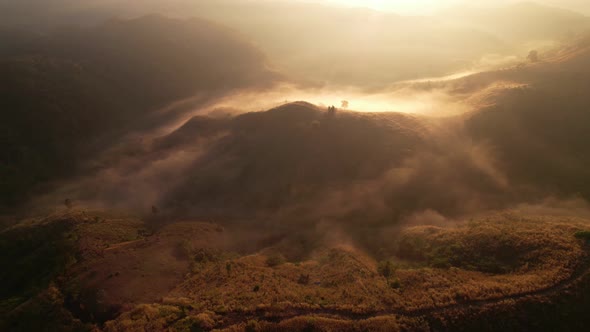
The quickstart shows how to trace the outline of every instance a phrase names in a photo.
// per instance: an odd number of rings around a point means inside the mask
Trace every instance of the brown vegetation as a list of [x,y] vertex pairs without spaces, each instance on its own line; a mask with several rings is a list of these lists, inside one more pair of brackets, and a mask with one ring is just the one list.
[[[148,236],[129,242],[144,226],[136,219],[125,217],[72,215],[68,217],[75,225],[74,232],[78,238],[80,259],[68,268],[57,289],[64,294],[64,309],[86,322],[119,315],[116,319],[103,325],[106,331],[140,330],[147,328],[187,331],[196,326],[204,330],[223,328],[231,331],[246,328],[257,331],[267,331],[286,328],[303,330],[307,325],[325,329],[350,330],[387,326],[389,330],[427,329],[429,323],[421,317],[430,313],[435,317],[460,316],[479,307],[497,310],[535,296],[549,296],[572,284],[587,268],[585,240],[579,238],[590,225],[585,219],[548,217],[526,217],[513,213],[500,213],[446,227],[418,226],[404,229],[383,255],[388,256],[380,263],[353,246],[318,247],[304,261],[269,264],[269,258],[280,255],[276,248],[248,255],[228,254],[217,239],[226,232],[214,224],[184,223],[172,224]],[[100,256],[86,249],[86,242],[116,247]],[[17,227],[35,227],[38,222],[28,223]]]

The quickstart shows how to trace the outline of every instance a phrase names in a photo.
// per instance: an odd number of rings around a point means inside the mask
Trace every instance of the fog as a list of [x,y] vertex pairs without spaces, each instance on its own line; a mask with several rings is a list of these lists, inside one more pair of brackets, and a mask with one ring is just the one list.
[[[274,68],[301,84],[337,85],[341,87],[382,88],[396,82],[427,77],[440,77],[468,71],[491,59],[525,58],[531,49],[547,49],[577,36],[590,28],[590,19],[576,12],[530,3],[507,1],[470,2],[467,6],[464,1],[318,1],[270,1],[210,0],[142,1],[141,5],[128,1],[85,1],[53,0],[48,2],[3,0],[4,24],[16,23],[22,26],[57,26],[67,24],[96,24],[114,17],[127,18],[156,13],[177,18],[197,17],[213,21],[233,29],[246,39],[254,43],[271,61]],[[560,1],[561,7],[580,9],[581,5],[574,2]],[[424,13],[412,11],[426,8],[434,13],[426,16],[415,16]]]
[[[556,113],[545,107],[550,99],[569,99],[567,125],[584,121],[580,110],[587,100],[579,94],[570,99],[572,91],[563,83],[583,85],[586,78],[578,59],[587,56],[579,41],[590,27],[584,2],[560,1],[559,6],[570,10],[543,6],[556,2],[525,3],[489,1],[466,5],[464,1],[146,1],[139,4],[129,1],[5,1],[0,2],[4,28],[29,32],[27,39],[6,32],[16,47],[5,50],[6,73],[18,65],[35,70],[22,70],[23,89],[34,89],[27,75],[49,73],[39,63],[55,68],[54,58],[60,59],[75,78],[89,80],[83,92],[100,90],[104,95],[71,106],[85,94],[64,91],[62,103],[40,93],[43,106],[63,116],[63,109],[76,109],[55,123],[48,136],[59,134],[63,123],[91,123],[101,115],[109,120],[94,136],[73,130],[58,146],[75,156],[68,171],[40,175],[30,201],[20,202],[30,211],[46,210],[63,211],[62,201],[72,199],[79,209],[128,209],[160,224],[182,220],[211,220],[243,227],[255,222],[263,236],[304,229],[311,239],[345,239],[375,253],[379,248],[372,240],[403,225],[456,223],[476,215],[516,208],[528,211],[560,211],[548,207],[583,201],[589,197],[572,178],[585,177],[581,166],[586,160],[580,149],[554,165],[539,155],[560,155],[570,141],[584,141],[560,131],[552,141],[541,135]],[[12,155],[34,155],[39,141],[55,142],[43,136]],[[88,105],[111,111],[76,118]],[[523,169],[535,163],[540,180],[529,177]],[[18,105],[29,110],[32,118],[41,106]],[[133,101],[112,107],[110,99]],[[149,215],[152,205],[162,212],[158,216]],[[33,169],[43,162],[25,160]],[[47,82],[71,79],[51,76]]]
[[0,0],[0,253],[0,331],[114,331],[298,331],[392,331],[519,330],[583,330],[588,326],[590,255],[590,8],[587,0],[492,1],[442,0],[385,1],[323,0]]

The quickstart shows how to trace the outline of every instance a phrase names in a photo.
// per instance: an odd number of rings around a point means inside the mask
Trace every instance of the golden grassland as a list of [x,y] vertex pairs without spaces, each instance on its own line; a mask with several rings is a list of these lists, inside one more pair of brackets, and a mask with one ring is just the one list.
[[[348,247],[333,248],[320,250],[309,260],[297,263],[288,263],[270,267],[264,254],[258,254],[222,261],[195,265],[190,277],[172,292],[175,296],[190,298],[202,308],[214,308],[220,312],[270,310],[274,307],[316,308],[320,307],[356,313],[362,313],[389,310],[413,310],[450,305],[467,301],[506,297],[549,287],[570,277],[587,252],[572,235],[586,226],[585,220],[572,220],[556,221],[552,218],[522,218],[497,216],[479,221],[473,221],[457,227],[445,228],[424,226],[405,229],[398,240],[399,252],[407,256],[419,257],[424,266],[406,268],[403,263],[396,264],[397,257],[392,257],[395,271],[387,278],[379,273],[376,261]],[[477,271],[478,267],[488,268],[506,264],[502,274]],[[301,283],[301,276],[309,276],[309,282]],[[427,256],[435,263],[429,264]],[[431,266],[445,265],[439,268]]]
[[63,263],[63,271],[49,271],[45,284],[36,285],[37,296],[27,287],[29,299],[12,294],[2,301],[4,324],[10,324],[36,306],[47,306],[71,319],[70,325],[109,331],[193,331],[198,330],[259,331],[301,330],[364,331],[429,330],[425,317],[438,317],[436,322],[455,322],[468,313],[501,312],[523,301],[544,302],[578,280],[588,268],[585,231],[590,228],[590,222],[584,219],[535,216],[522,217],[516,213],[503,213],[481,217],[445,227],[423,226],[401,228],[379,260],[352,245],[319,247],[306,259],[296,262],[287,262],[278,249],[272,247],[248,254],[229,253],[227,230],[216,224],[192,222],[175,223],[156,230],[150,229],[137,217],[73,213],[64,216],[40,220],[30,220],[3,231],[2,245],[8,243],[7,235],[24,234],[42,225],[65,223],[71,226],[63,230],[65,238],[73,240],[75,255]]

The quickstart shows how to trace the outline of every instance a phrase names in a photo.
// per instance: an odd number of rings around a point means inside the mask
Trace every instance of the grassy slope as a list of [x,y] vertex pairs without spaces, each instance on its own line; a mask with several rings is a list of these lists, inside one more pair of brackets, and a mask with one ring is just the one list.
[[[386,278],[376,259],[351,246],[319,247],[306,259],[296,262],[285,262],[275,257],[280,250],[272,247],[249,254],[232,254],[227,251],[227,234],[220,226],[204,223],[176,223],[151,233],[137,218],[88,214],[75,214],[70,216],[20,224],[2,233],[4,247],[19,244],[17,234],[33,239],[50,228],[56,230],[58,243],[73,243],[67,238],[76,239],[68,250],[58,252],[41,248],[43,244],[35,241],[28,252],[35,271],[19,268],[31,282],[12,287],[13,293],[3,296],[3,323],[18,331],[33,328],[42,317],[49,316],[49,322],[66,330],[80,330],[116,317],[103,327],[108,331],[135,330],[151,326],[159,330],[168,327],[184,332],[197,327],[207,330],[214,327],[237,331],[247,324],[255,330],[322,328],[330,327],[345,330],[382,327],[395,330],[420,329],[436,326],[446,329],[466,328],[477,323],[477,315],[490,319],[510,308],[526,314],[530,308],[534,314],[557,305],[565,314],[575,315],[577,311],[566,301],[578,302],[576,286],[587,269],[585,240],[576,238],[574,234],[589,227],[588,220],[551,217],[523,217],[513,214],[495,215],[447,228],[415,227],[405,229],[397,239],[392,239],[390,251],[383,256],[394,263]],[[43,266],[55,267],[54,261],[65,261],[60,270],[44,269]],[[529,321],[522,320],[517,324],[533,324],[543,316],[533,316]],[[489,272],[490,266],[502,266],[494,273]],[[462,327],[460,317],[466,317],[466,325]],[[66,257],[75,257],[76,261],[66,261]],[[23,260],[6,264],[25,264]],[[506,251],[512,252],[512,256],[501,255]]]
[[115,219],[102,227],[97,227],[103,220],[100,214],[91,217],[85,214],[71,213],[39,219],[32,219],[21,222],[0,232],[0,244],[3,254],[1,259],[3,268],[0,277],[4,286],[1,298],[0,324],[21,324],[14,328],[21,329],[34,328],[27,323],[39,324],[39,321],[22,319],[22,315],[34,316],[36,310],[41,314],[47,311],[63,312],[58,315],[66,324],[69,316],[73,325],[79,325],[63,307],[66,299],[59,288],[69,270],[87,260],[102,246],[109,243],[117,243],[120,239],[136,238],[142,230],[136,220],[126,217],[125,221]]
[[[228,131],[228,135],[210,147],[202,158],[187,171],[181,185],[168,192],[161,205],[182,215],[192,215],[225,218],[243,218],[300,206],[313,209],[313,202],[326,191],[336,188],[344,190],[352,183],[373,180],[392,167],[399,165],[415,150],[424,148],[425,137],[428,133],[429,122],[421,117],[397,113],[385,114],[358,113],[341,111],[332,116],[317,106],[302,102],[284,105],[268,111],[240,115],[222,124],[212,124],[219,131]],[[179,132],[162,139],[162,144],[173,142],[178,145],[196,141],[199,136],[206,132],[199,127],[191,131],[181,128]]]
[[531,186],[541,190],[544,194],[581,195],[586,198],[590,197],[590,174],[586,166],[590,161],[586,143],[590,138],[587,126],[590,120],[590,114],[587,110],[590,99],[586,92],[590,86],[590,47],[590,39],[586,36],[573,41],[570,45],[540,55],[540,61],[495,71],[484,72],[451,81],[415,84],[417,89],[446,89],[459,98],[463,98],[473,105],[474,111],[461,117],[465,124],[466,134],[477,144],[485,144],[492,149],[500,167],[514,186]]
[[[199,262],[185,281],[172,291],[164,303],[177,308],[175,314],[168,318],[154,317],[150,324],[157,321],[164,326],[190,321],[197,325],[235,329],[249,320],[260,320],[255,325],[262,330],[280,327],[304,328],[309,325],[319,327],[358,328],[370,323],[372,316],[379,316],[391,324],[408,324],[414,328],[425,325],[421,317],[433,314],[443,319],[448,312],[458,316],[469,313],[475,308],[492,308],[496,310],[533,297],[548,298],[561,292],[562,288],[578,280],[579,275],[587,270],[585,244],[574,237],[574,233],[588,226],[587,221],[537,217],[525,218],[510,216],[495,216],[450,229],[426,228],[421,227],[408,229],[403,235],[419,238],[430,245],[419,249],[424,256],[459,243],[464,246],[460,252],[484,256],[488,250],[498,250],[494,246],[508,246],[519,261],[510,271],[497,274],[482,273],[474,267],[472,257],[457,258],[450,251],[447,258],[439,251],[437,255],[456,262],[457,267],[435,268],[421,261],[425,265],[409,267],[399,264],[388,279],[378,273],[377,261],[349,247],[320,249],[306,261],[268,266],[273,250],[247,256]],[[133,320],[137,312],[124,314],[118,319],[107,324],[107,330],[115,331],[147,322]],[[407,245],[407,241],[394,241],[400,246]],[[148,308],[137,308],[140,313]],[[397,315],[402,319],[391,318]]]

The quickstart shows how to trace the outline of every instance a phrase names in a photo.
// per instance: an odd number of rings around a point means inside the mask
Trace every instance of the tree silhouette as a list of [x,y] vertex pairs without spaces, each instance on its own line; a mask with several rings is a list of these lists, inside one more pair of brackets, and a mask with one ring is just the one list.
[[71,209],[73,207],[73,203],[71,199],[67,198],[66,200],[65,198],[64,205],[69,209]]
[[335,116],[336,112],[336,107],[334,106],[329,106],[328,109],[328,116],[331,117]]
[[531,50],[526,58],[530,61],[534,63],[539,61],[539,56],[538,51],[534,50]]

